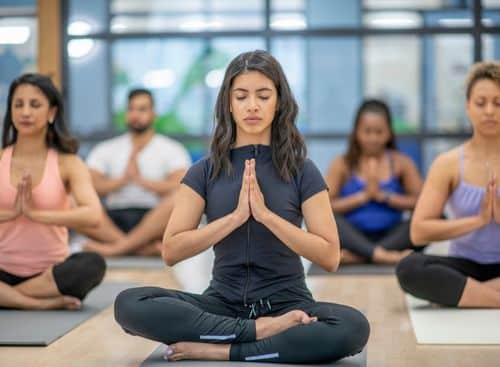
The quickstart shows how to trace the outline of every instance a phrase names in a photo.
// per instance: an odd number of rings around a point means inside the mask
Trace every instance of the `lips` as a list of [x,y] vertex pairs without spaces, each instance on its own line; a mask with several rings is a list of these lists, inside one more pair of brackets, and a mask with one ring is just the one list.
[[259,123],[262,119],[258,117],[248,117],[244,119],[245,122],[250,124],[254,124]]

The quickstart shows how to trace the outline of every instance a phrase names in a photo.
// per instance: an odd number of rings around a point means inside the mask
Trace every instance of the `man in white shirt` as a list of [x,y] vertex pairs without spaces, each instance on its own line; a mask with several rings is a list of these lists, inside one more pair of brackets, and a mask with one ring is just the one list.
[[153,124],[156,117],[154,110],[154,102],[151,92],[145,89],[134,89],[129,94],[126,118],[129,132],[100,143],[89,153],[87,161],[96,190],[103,200],[108,216],[98,228],[85,230],[85,234],[94,240],[83,246],[86,251],[95,251],[105,256],[113,256],[129,254],[159,254],[161,239],[173,205],[173,194],[191,163],[190,155],[181,144],[167,137],[154,133]]

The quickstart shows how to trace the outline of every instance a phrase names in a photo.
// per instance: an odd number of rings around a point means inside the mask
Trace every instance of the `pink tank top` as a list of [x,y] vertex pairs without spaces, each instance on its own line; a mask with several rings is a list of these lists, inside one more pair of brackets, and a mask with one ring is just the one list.
[[[13,220],[0,223],[0,269],[18,276],[29,276],[40,273],[52,265],[62,262],[69,255],[68,238],[68,231],[66,227],[39,223],[32,221],[24,216],[20,216]],[[70,208],[70,202],[60,175],[58,163],[58,154],[56,150],[49,149],[41,182],[32,191],[32,197],[34,208],[42,210],[63,210]],[[10,182],[10,171],[13,146],[4,149],[0,162],[0,208],[5,209],[14,207],[17,190]]]

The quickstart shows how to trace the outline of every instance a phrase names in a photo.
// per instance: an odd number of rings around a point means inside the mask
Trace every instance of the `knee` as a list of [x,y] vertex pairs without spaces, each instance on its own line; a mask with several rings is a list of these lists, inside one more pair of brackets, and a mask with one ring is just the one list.
[[65,295],[70,295],[82,299],[95,287],[100,284],[105,274],[106,266],[104,259],[99,255],[95,253],[78,253],[73,255],[64,262],[54,267],[53,273],[55,280],[60,292]]
[[350,307],[346,307],[343,317],[343,323],[345,327],[345,334],[344,356],[350,356],[361,352],[367,343],[370,333],[370,326],[366,317],[359,311]]
[[417,284],[421,274],[424,268],[424,259],[422,254],[418,253],[415,253],[408,256],[401,260],[397,266],[396,271],[396,275],[399,283],[401,287],[404,291],[409,293],[413,293]]
[[114,302],[114,316],[117,323],[127,330],[126,325],[130,324],[133,320],[137,319],[140,314],[146,314],[140,310],[141,306],[140,301],[150,298],[152,293],[158,288],[152,287],[137,287],[127,289],[119,293]]

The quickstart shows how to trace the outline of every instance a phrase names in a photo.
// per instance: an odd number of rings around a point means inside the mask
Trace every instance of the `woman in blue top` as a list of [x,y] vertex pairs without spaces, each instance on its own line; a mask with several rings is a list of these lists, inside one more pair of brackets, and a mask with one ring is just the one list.
[[[187,359],[316,363],[334,361],[361,351],[368,340],[369,324],[362,314],[347,306],[315,301],[307,288],[300,255],[330,271],[335,271],[339,262],[339,241],[328,198],[327,187],[318,169],[306,156],[305,144],[295,125],[298,108],[280,64],[264,50],[240,54],[229,64],[217,99],[215,113],[216,126],[210,156],[193,165],[184,178],[177,194],[176,203],[164,235],[162,256],[169,266],[213,247],[215,254],[212,279],[209,288],[201,295],[152,287],[130,289],[120,294],[115,303],[115,317],[126,332],[169,344],[166,354],[169,360]],[[203,213],[207,216],[207,226],[197,228]],[[302,218],[307,225],[308,231],[301,230]]]
[[392,129],[390,111],[386,104],[378,100],[371,99],[363,102],[357,111],[353,130],[350,137],[347,153],[336,158],[331,164],[327,176],[330,198],[337,224],[342,252],[341,259],[342,263],[360,263],[367,262],[393,264],[397,262],[411,251],[412,244],[409,238],[409,222],[402,219],[402,211],[413,209],[422,184],[422,179],[412,160],[405,155],[397,151],[395,135]]
[[[500,195],[498,177],[500,173],[500,62],[486,62],[474,65],[469,74],[466,87],[466,111],[473,128],[473,136],[462,145],[438,156],[432,165],[416,207],[411,226],[411,237],[416,244],[432,241],[451,240],[451,245],[448,257],[414,254],[410,255],[399,264],[397,270],[398,279],[403,290],[417,297],[442,305],[458,307],[500,307]],[[440,217],[446,203],[453,214],[453,218],[448,220]]]

